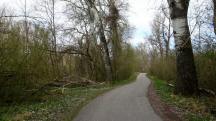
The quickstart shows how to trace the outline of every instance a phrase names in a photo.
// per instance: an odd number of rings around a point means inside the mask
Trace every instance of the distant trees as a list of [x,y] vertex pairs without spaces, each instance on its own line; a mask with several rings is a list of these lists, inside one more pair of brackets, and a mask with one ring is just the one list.
[[[174,80],[176,75],[175,72],[175,58],[173,52],[174,52],[173,49],[170,49],[172,41],[173,35],[171,31],[172,30],[171,23],[169,15],[166,15],[164,12],[166,8],[161,6],[158,12],[155,16],[151,25],[152,29],[151,28],[151,33],[146,39],[145,48],[147,49],[142,49],[142,52],[145,53],[145,54],[148,59],[142,59],[147,63],[144,65],[145,71],[153,75],[156,75],[162,79],[164,79],[170,82]],[[146,48],[147,45],[149,45],[149,48]],[[142,48],[141,45],[138,47]]]
[[165,35],[164,30],[164,28],[165,24],[164,26],[165,19],[162,15],[158,14],[157,14],[154,19],[153,23],[152,24],[152,37],[151,35],[148,39],[152,46],[153,48],[155,45],[155,49],[156,47],[159,51],[161,59],[162,58],[164,57],[164,52],[165,48],[164,48],[165,43],[164,39],[165,41],[164,33]]
[[167,8],[163,3],[159,8],[159,10],[157,14],[155,16],[151,25],[151,34],[147,39],[148,41],[155,50],[159,51],[161,59],[162,58],[168,58],[168,57],[170,53],[170,45],[171,39],[173,36],[172,32],[171,31],[171,19],[169,15],[169,13]]
[[171,39],[173,36],[173,32],[171,32],[171,19],[169,14],[169,10],[167,9],[165,5],[162,4],[161,6],[162,16],[164,16],[165,19],[162,24],[162,36],[165,46],[165,51],[166,59],[169,55],[170,51],[170,45]]

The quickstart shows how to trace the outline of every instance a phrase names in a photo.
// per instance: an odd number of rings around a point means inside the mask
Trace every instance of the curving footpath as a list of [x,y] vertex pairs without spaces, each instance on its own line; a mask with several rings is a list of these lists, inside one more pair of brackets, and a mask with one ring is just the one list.
[[115,89],[98,97],[91,102],[81,110],[77,117],[73,120],[76,121],[162,121],[162,120],[154,111],[149,102],[147,95],[148,89],[149,84],[150,86],[150,81],[146,76],[146,74],[139,74],[135,82]]

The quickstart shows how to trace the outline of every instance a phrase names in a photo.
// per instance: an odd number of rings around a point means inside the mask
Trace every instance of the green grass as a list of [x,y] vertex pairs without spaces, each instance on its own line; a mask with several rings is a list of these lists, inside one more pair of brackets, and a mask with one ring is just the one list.
[[176,107],[181,110],[182,110],[183,116],[184,117],[182,117],[184,121],[214,121],[216,120],[214,116],[213,116],[207,111],[209,107],[214,106],[212,105],[216,103],[216,99],[215,98],[205,97],[189,97],[191,98],[180,96],[182,95],[174,95],[173,91],[173,87],[168,86],[166,82],[167,81],[161,80],[153,76],[149,76],[148,74],[148,77],[152,80],[157,93],[160,95],[161,99],[169,105]]
[[[2,105],[0,109],[0,121],[13,121],[11,120],[20,121],[24,120],[33,121],[38,121],[36,120],[45,121],[60,121],[58,120],[65,121],[71,121],[76,115],[82,107],[88,103],[88,102],[96,97],[101,94],[121,85],[127,84],[131,82],[136,79],[138,73],[132,75],[129,79],[121,81],[117,81],[119,82],[111,85],[107,84],[97,85],[85,87],[67,88],[65,90],[63,94],[60,90],[49,89],[49,95],[45,94],[43,94],[39,95],[39,97],[38,101],[27,101],[22,103],[10,105]],[[30,97],[25,97],[28,98]]]
[[[16,104],[9,106],[2,106],[0,110],[0,120],[4,121],[17,120],[39,120],[48,121],[53,120],[51,121],[59,120],[63,118],[71,118],[80,106],[81,105],[91,99],[97,95],[102,93],[110,89],[111,87],[107,85],[97,85],[99,86],[89,87],[88,87],[66,88],[64,93],[62,94],[59,92],[55,92],[51,95],[45,95],[40,98],[44,98],[43,101],[33,102],[28,102],[21,104]],[[68,116],[72,116],[70,117],[62,116],[65,114],[69,114],[67,113],[72,113]]]

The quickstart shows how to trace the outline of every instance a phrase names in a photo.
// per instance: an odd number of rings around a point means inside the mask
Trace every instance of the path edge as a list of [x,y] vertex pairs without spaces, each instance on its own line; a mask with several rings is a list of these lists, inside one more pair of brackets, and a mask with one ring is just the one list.
[[154,85],[151,79],[149,79],[151,83],[150,84],[148,88],[147,96],[150,103],[152,107],[156,114],[160,116],[164,121],[182,121],[180,117],[182,117],[176,113],[177,111],[172,107],[167,104],[161,100],[160,96],[156,93],[156,89],[155,91]]

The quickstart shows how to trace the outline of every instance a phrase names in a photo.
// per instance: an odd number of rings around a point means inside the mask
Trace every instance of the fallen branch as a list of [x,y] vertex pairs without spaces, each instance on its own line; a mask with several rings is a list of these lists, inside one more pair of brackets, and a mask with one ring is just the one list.
[[44,85],[38,89],[29,90],[25,90],[29,92],[33,91],[30,95],[32,96],[38,93],[39,92],[45,92],[46,89],[47,91],[49,87],[56,87],[62,90],[62,93],[64,93],[65,87],[74,86],[81,86],[94,85],[97,83],[91,80],[86,79],[81,77],[75,76],[67,76],[69,77],[65,77],[61,80],[63,81],[59,81],[57,80],[54,82],[49,83]]
[[[200,95],[201,94],[202,94],[206,96],[212,97],[216,97],[216,93],[213,91],[209,89],[201,88],[199,88]],[[173,88],[176,87],[172,84],[168,84],[168,86]]]
[[173,84],[169,84],[167,85],[174,88],[175,86]]
[[204,96],[216,97],[216,93],[214,91],[207,89],[203,88],[199,88],[199,91],[200,93],[206,95]]

